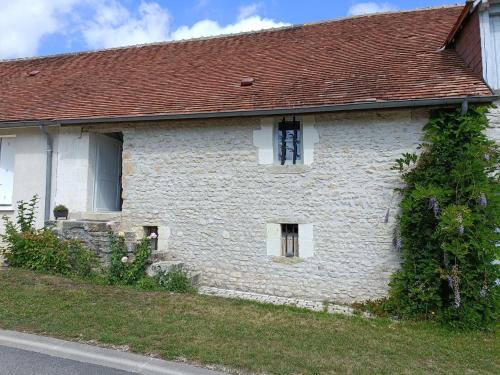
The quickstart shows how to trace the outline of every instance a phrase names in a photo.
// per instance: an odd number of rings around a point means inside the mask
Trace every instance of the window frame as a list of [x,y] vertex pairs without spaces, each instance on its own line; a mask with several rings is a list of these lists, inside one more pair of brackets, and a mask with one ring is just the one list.
[[[273,134],[273,147],[274,165],[300,165],[304,164],[304,134],[303,123],[302,119],[294,116],[293,118],[288,118],[284,117],[276,121],[275,124]],[[280,126],[284,123],[292,123],[297,121],[298,125],[298,129],[297,129],[300,133],[299,140],[297,148],[300,159],[295,159],[295,164],[293,160],[286,160],[285,158],[284,164],[280,157],[280,150],[282,146],[279,139],[280,133]]]
[[[15,168],[15,163],[16,153],[15,144],[14,144],[12,152],[13,152],[12,158],[13,162],[12,167],[12,172],[11,193],[10,202],[8,203],[0,203],[0,211],[11,211],[13,207],[14,195],[14,190]],[[0,165],[1,167],[2,159],[2,143],[3,143],[5,139],[9,139],[13,140],[17,137],[14,135],[0,135]]]
[[[293,223],[280,223],[281,231],[281,256],[287,258],[300,258],[299,224]],[[288,249],[291,244],[292,249]]]

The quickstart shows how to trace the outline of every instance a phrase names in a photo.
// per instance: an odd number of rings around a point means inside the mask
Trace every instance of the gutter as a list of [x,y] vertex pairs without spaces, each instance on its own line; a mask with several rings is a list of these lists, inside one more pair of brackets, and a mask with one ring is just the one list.
[[0,128],[26,127],[55,125],[79,125],[101,123],[107,123],[172,120],[244,117],[303,114],[335,112],[361,110],[391,109],[461,105],[465,100],[469,103],[490,103],[498,99],[499,95],[492,95],[490,96],[476,96],[444,98],[403,100],[387,101],[368,101],[356,103],[304,107],[286,108],[262,109],[239,111],[213,112],[182,113],[178,114],[160,114],[129,116],[97,117],[66,119],[59,119],[45,120],[40,126],[40,121],[33,120],[21,121],[0,121]]
[[53,147],[53,138],[47,130],[45,125],[39,123],[39,129],[45,134],[47,147],[46,154],[46,168],[45,185],[44,218],[45,222],[48,222],[50,219],[51,197],[52,185],[52,169]]

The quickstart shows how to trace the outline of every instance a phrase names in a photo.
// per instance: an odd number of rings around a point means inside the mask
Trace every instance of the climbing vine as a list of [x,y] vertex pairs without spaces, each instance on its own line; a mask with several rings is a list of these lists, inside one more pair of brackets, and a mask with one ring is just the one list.
[[388,308],[399,316],[437,319],[459,327],[482,328],[495,324],[498,308],[499,286],[498,257],[499,225],[499,154],[494,142],[490,141],[485,134],[488,123],[485,107],[473,107],[464,115],[459,110],[434,113],[424,129],[424,137],[420,155],[404,154],[394,168],[400,171],[404,184],[400,206],[400,214],[394,240],[395,247],[402,252],[402,266],[392,279]]

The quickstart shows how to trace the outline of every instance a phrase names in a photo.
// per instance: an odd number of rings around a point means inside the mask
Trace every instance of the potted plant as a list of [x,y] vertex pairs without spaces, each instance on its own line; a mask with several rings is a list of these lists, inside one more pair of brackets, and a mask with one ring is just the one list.
[[67,207],[61,204],[58,205],[53,208],[53,213],[56,220],[60,219],[58,218],[63,218],[67,219],[69,214],[69,211]]

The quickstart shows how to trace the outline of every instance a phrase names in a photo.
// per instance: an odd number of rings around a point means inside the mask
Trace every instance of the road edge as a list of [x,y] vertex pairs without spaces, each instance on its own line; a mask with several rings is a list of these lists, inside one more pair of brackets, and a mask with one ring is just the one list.
[[157,359],[136,354],[103,348],[85,344],[57,339],[49,337],[0,329],[0,346],[15,348],[71,360],[147,375],[222,375],[222,373],[191,365]]

